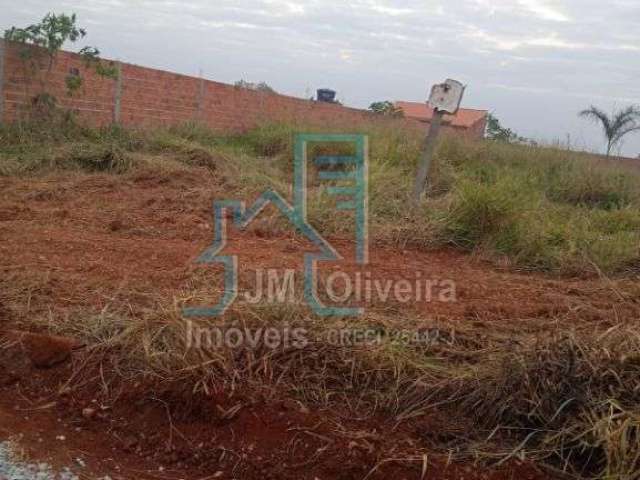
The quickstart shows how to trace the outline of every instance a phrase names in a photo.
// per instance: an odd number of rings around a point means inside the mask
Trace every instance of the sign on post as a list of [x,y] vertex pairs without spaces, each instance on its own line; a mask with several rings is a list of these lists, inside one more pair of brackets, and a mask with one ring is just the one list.
[[457,113],[461,103],[465,88],[463,84],[455,80],[447,79],[444,83],[436,85],[432,87],[428,103],[429,106],[434,109],[451,114]]
[[436,145],[439,132],[445,113],[453,114],[457,113],[463,97],[465,86],[461,83],[455,80],[447,79],[444,83],[433,86],[427,103],[428,107],[433,109],[433,114],[429,129],[424,146],[414,188],[413,200],[415,205],[418,205],[425,188],[429,176],[433,154]]

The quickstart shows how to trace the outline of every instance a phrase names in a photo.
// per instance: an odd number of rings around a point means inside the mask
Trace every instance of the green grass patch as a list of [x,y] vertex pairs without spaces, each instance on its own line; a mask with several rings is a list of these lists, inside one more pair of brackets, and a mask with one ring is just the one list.
[[[365,125],[352,129],[285,124],[264,124],[243,134],[224,135],[196,123],[143,131],[115,127],[96,129],[84,127],[64,117],[54,125],[30,124],[0,126],[0,176],[32,175],[57,169],[75,169],[88,172],[124,173],[139,166],[137,160],[140,156],[162,162],[164,158],[194,168],[205,168],[223,185],[229,197],[250,200],[269,187],[289,196],[293,179],[293,142],[295,132],[320,133],[363,133],[368,135],[370,156],[369,179],[370,233],[373,240],[399,246],[430,247],[447,244],[468,250],[477,250],[489,257],[508,259],[516,268],[571,274],[586,272],[625,273],[638,271],[640,263],[640,168],[632,164],[605,162],[593,156],[563,150],[444,138],[437,149],[426,199],[418,209],[410,204],[413,181],[423,139],[420,132],[401,129],[393,123]],[[314,166],[310,170],[308,198],[309,219],[325,235],[350,236],[354,227],[347,213],[336,213],[336,198],[327,195],[325,182],[314,181]],[[312,145],[310,155],[348,154],[343,145]]]

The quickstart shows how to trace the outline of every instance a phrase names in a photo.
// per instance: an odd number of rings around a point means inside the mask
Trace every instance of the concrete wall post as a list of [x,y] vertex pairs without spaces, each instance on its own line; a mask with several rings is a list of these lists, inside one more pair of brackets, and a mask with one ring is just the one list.
[[123,78],[123,74],[122,63],[118,61],[117,68],[117,76],[115,84],[114,93],[113,121],[116,125],[121,123],[121,104],[122,96]]
[[4,39],[0,38],[0,125],[4,120],[4,108],[5,104],[4,87],[4,75],[5,67],[6,47],[6,43]]
[[197,120],[201,122],[205,121],[204,103],[205,97],[205,92],[206,84],[201,71],[199,77],[199,82],[197,104]]

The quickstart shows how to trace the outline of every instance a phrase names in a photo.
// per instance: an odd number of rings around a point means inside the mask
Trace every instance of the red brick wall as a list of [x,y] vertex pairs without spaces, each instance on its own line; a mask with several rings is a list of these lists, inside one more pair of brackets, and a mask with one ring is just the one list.
[[[60,105],[66,108],[76,111],[82,118],[95,124],[105,124],[113,120],[114,80],[102,78],[93,71],[85,69],[84,64],[78,55],[63,53],[58,59],[52,70],[46,90],[56,96]],[[4,72],[1,90],[4,101],[3,121],[14,121],[24,115],[24,105],[38,93],[43,91],[39,80],[28,81],[32,76],[30,68],[25,66],[20,57],[20,47],[4,42]],[[67,95],[65,80],[72,68],[80,69],[84,78],[84,84],[72,98]]]
[[[167,125],[189,121],[200,121],[215,129],[226,131],[243,131],[266,121],[294,121],[307,124],[329,124],[339,126],[356,126],[364,123],[394,121],[407,128],[424,130],[427,125],[412,119],[389,120],[363,110],[349,108],[334,104],[322,103],[281,95],[238,88],[231,85],[124,63],[119,65],[121,75],[119,81],[101,77],[91,69],[86,68],[78,55],[67,52],[61,52],[52,70],[47,90],[55,96],[62,107],[75,111],[81,118],[94,125],[105,125],[117,120],[125,126]],[[18,120],[25,115],[25,103],[41,90],[37,82],[29,81],[19,55],[20,46],[4,41],[4,74],[0,85],[0,95],[4,100],[4,112],[0,120],[9,122]],[[84,80],[81,89],[70,98],[65,85],[65,79],[72,68],[79,69]],[[117,103],[118,91],[120,95],[120,106],[118,114]]]

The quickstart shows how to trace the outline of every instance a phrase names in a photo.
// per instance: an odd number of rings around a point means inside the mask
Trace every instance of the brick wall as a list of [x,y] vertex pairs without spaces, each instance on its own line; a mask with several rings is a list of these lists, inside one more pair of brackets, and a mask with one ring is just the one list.
[[[91,69],[86,68],[82,60],[77,54],[61,52],[52,70],[47,90],[56,97],[60,106],[73,111],[82,119],[93,125],[106,125],[116,121],[125,126],[147,126],[172,124],[190,121],[202,122],[214,129],[225,131],[243,131],[267,121],[292,121],[314,125],[354,126],[374,122],[397,122],[403,127],[424,131],[427,126],[419,121],[407,118],[396,120],[387,119],[363,110],[354,109],[334,104],[315,102],[278,94],[248,90],[217,82],[125,63],[117,64],[120,74],[118,80],[100,77]],[[25,104],[41,90],[37,82],[30,81],[19,55],[21,46],[0,40],[0,55],[3,59],[0,63],[0,121],[11,122],[25,117]],[[79,70],[83,78],[83,86],[72,97],[67,94],[65,79],[73,69]]]
[[[61,106],[76,111],[81,117],[94,124],[107,124],[113,120],[114,80],[102,78],[93,71],[85,69],[83,63],[77,54],[62,53],[54,65],[47,90],[57,97]],[[43,90],[39,81],[28,81],[32,76],[29,67],[26,67],[20,57],[20,48],[13,44],[0,40],[4,45],[4,69],[0,89],[3,102],[2,121],[13,121],[21,118],[25,110],[24,106],[34,95]],[[84,85],[76,95],[69,97],[66,93],[65,79],[73,68],[80,70],[84,78]]]

